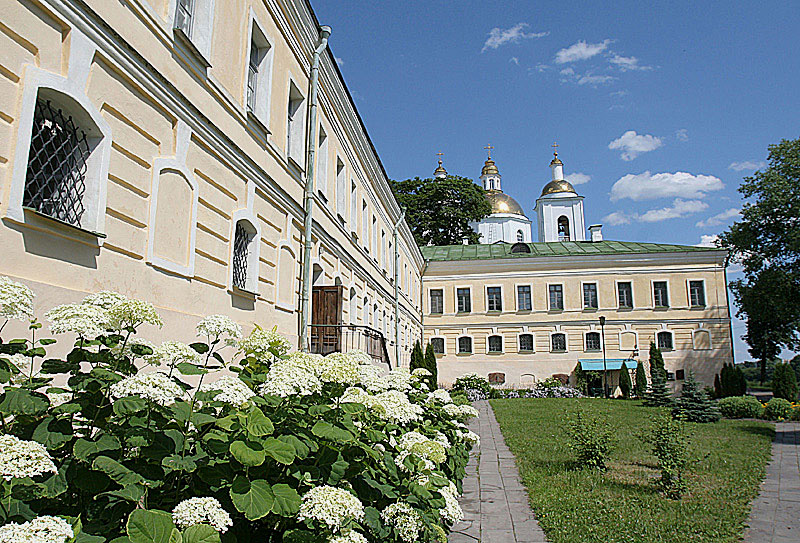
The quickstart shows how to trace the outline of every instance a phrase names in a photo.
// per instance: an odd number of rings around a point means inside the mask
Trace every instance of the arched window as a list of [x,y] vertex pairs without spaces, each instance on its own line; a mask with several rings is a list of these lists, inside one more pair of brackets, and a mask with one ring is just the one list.
[[503,350],[503,345],[502,336],[498,335],[492,335],[488,337],[488,353],[501,353]]
[[529,333],[519,334],[519,352],[533,352],[534,348],[533,335]]
[[472,338],[468,336],[462,336],[458,338],[458,354],[468,354],[472,353]]
[[558,220],[557,224],[558,226],[558,241],[570,241],[570,230],[569,221],[567,217],[562,215]]
[[674,348],[672,332],[666,331],[661,331],[657,333],[657,345],[660,350],[671,350]]
[[601,334],[598,332],[587,332],[585,336],[585,351],[597,351],[601,350]]
[[555,333],[551,335],[551,352],[566,352],[566,337],[564,333]]
[[524,240],[524,234],[522,230],[518,230],[516,236],[516,241],[519,242],[523,242]]
[[241,290],[251,292],[256,292],[258,281],[258,263],[257,258],[254,258],[254,248],[257,237],[257,233],[255,227],[251,224],[249,220],[241,219],[236,222],[234,237],[232,260],[232,286]]

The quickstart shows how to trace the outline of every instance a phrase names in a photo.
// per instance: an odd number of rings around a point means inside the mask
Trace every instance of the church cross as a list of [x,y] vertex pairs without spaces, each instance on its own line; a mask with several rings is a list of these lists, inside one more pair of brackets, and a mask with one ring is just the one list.
[[444,154],[440,151],[441,152],[437,152],[436,155],[439,159],[440,164],[442,162],[441,158],[443,155]]
[[558,145],[555,141],[552,146],[554,149],[554,155],[557,156],[557,151]]
[[490,144],[488,144],[488,145],[483,148],[486,149],[488,153],[488,158],[491,158],[491,150],[495,148]]

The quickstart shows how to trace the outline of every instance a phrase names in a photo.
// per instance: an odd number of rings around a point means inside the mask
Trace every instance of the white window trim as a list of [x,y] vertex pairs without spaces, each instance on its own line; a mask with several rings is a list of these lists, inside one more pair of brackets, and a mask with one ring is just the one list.
[[[651,279],[651,290],[650,290],[652,306],[653,309],[667,309],[671,307],[670,283],[669,279]],[[654,283],[657,282],[665,282],[667,291],[667,306],[656,306],[655,301],[655,296]]]
[[[530,331],[522,332],[517,334],[517,354],[529,354],[536,353],[536,337],[534,333]],[[532,350],[520,350],[520,335],[530,335],[532,339]]]
[[[215,0],[195,0],[195,8],[192,14],[192,27],[191,36],[186,36],[194,49],[192,53],[199,56],[199,60],[204,64],[205,68],[211,67],[210,59],[212,55],[214,12],[215,13]],[[169,20],[169,25],[173,30],[173,41],[178,37],[178,33],[183,34],[183,31],[179,29],[175,26],[176,20],[178,0],[169,0],[168,14]]]
[[660,329],[655,332],[654,336],[655,344],[661,351],[661,347],[659,345],[658,338],[659,334],[666,333],[670,334],[672,339],[672,348],[666,350],[671,352],[676,350],[675,343],[675,335],[672,330],[664,329]]
[[[516,311],[519,312],[523,311],[526,312],[534,310],[534,291],[533,284],[529,283],[515,283],[514,287],[515,307]],[[520,286],[526,286],[530,288],[530,299],[531,305],[530,309],[520,309],[519,304],[519,292],[518,290]]]
[[[320,122],[317,134],[317,151],[315,156],[316,160],[314,176],[315,186],[318,195],[326,205],[329,200],[328,195],[328,181],[330,150],[329,152],[330,137],[324,127],[322,122]],[[322,145],[319,144],[320,135],[325,134],[325,139]]]
[[357,231],[359,227],[358,207],[359,199],[359,185],[354,178],[351,178],[349,200],[350,198],[350,230],[353,235],[357,235]]
[[[560,330],[550,331],[548,338],[549,343],[548,350],[550,353],[554,353],[559,354],[566,353],[570,351],[569,346],[569,337],[566,331]],[[552,336],[556,334],[560,334],[564,335],[565,341],[565,351],[554,351],[552,347],[553,347]]]
[[[580,294],[581,298],[581,307],[583,311],[600,311],[600,291],[598,281],[581,281],[581,290]],[[595,289],[597,297],[597,308],[590,308],[585,306],[584,293],[584,285],[588,285],[591,284],[595,285]]]
[[[251,6],[249,14],[249,25],[247,36],[248,40],[246,46],[247,56],[244,63],[243,72],[243,103],[248,114],[256,119],[269,134],[269,124],[271,105],[275,40],[264,30],[265,26],[260,21]],[[267,43],[268,49],[259,66],[256,93],[256,104],[254,112],[250,112],[247,107],[247,91],[250,51],[253,41],[253,32],[255,26]]]
[[351,282],[347,288],[348,296],[348,317],[351,325],[357,325],[359,301],[360,298],[358,286],[355,282]]
[[[627,280],[615,280],[615,294],[616,306],[618,311],[629,311],[633,310],[636,306],[636,302],[634,292],[634,281],[631,279]],[[629,283],[631,287],[631,307],[624,307],[620,306],[619,287],[619,283]]]
[[[706,287],[706,283],[705,279],[701,278],[686,278],[686,284],[687,306],[691,309],[699,309],[708,307],[708,292]],[[691,301],[691,297],[690,282],[694,282],[698,281],[703,283],[704,305],[700,306],[693,306]]]
[[232,217],[229,247],[229,257],[228,286],[229,290],[234,291],[233,282],[233,256],[236,226],[240,220],[246,220],[255,230],[255,235],[251,243],[253,243],[247,264],[246,285],[244,290],[254,295],[258,295],[261,235],[261,231],[258,219],[251,209],[241,209],[234,212]]
[[[280,258],[283,250],[286,249],[292,257],[292,270],[290,279],[293,283],[296,278],[298,261],[297,255],[290,242],[286,240],[281,240],[278,244],[276,255],[276,269],[277,267],[276,284],[275,307],[282,310],[292,312],[296,310],[297,301],[294,288],[291,286],[282,285],[282,271],[280,267]],[[286,288],[291,289],[292,299],[292,303],[283,303],[280,299],[279,293]]]
[[[488,284],[484,286],[484,294],[485,312],[488,313],[501,313],[505,311],[504,290],[503,285],[499,284]],[[500,294],[501,310],[489,310],[488,288],[500,288]]]
[[441,335],[434,335],[429,338],[429,344],[434,339],[442,339],[443,343],[443,352],[441,353],[436,353],[434,354],[438,357],[446,356],[447,354],[447,344],[446,337]]
[[[547,289],[546,293],[547,299],[547,310],[554,312],[560,311],[564,311],[566,307],[566,300],[564,283],[547,283]],[[562,308],[560,309],[556,308],[556,309],[551,308],[550,299],[550,286],[561,286],[562,302]]]
[[[602,352],[603,348],[603,334],[599,331],[595,329],[591,329],[583,332],[583,352]],[[599,349],[591,349],[591,350],[587,348],[587,335],[591,333],[596,333],[600,339],[600,345]]]
[[[709,329],[703,328],[699,328],[692,331],[692,344],[693,350],[702,351],[708,351],[713,350],[713,346],[712,337]],[[703,332],[708,333],[709,345],[708,349],[702,349],[697,347],[696,334]]]
[[[503,334],[499,333],[491,333],[486,336],[486,354],[493,355],[499,355],[505,353],[505,343]],[[500,337],[501,347],[499,351],[490,351],[489,344],[489,337]]]
[[[453,287],[454,300],[455,302],[454,307],[454,311],[456,315],[463,315],[470,314],[474,312],[474,298],[472,292],[472,285],[457,285]],[[469,289],[470,311],[464,312],[459,312],[458,307],[458,289]]]
[[[335,166],[335,210],[340,221],[346,222],[349,192],[347,190],[349,187],[347,181],[348,175],[348,168],[347,164],[337,152],[336,157],[334,162]],[[338,167],[341,163],[341,169]]]
[[[455,350],[456,355],[461,356],[469,356],[475,354],[475,340],[473,335],[467,334],[461,334],[456,337]],[[459,340],[463,337],[469,337],[471,341],[471,352],[461,352],[459,348]]]
[[[426,297],[427,305],[427,315],[436,315],[440,316],[445,314],[444,310],[446,301],[445,296],[445,287],[428,287],[427,292],[427,299]],[[431,308],[431,292],[437,290],[442,291],[442,313],[432,313]]]
[[[638,331],[633,330],[629,329],[623,329],[618,332],[619,347],[619,351],[631,352],[639,349],[640,342],[639,341],[639,335]],[[634,348],[630,349],[623,349],[622,342],[622,335],[625,334],[631,334],[631,333],[635,335],[635,341]]]
[[[286,149],[284,150],[287,161],[291,160],[300,170],[305,170],[306,134],[306,105],[307,98],[302,92],[301,87],[294,79],[290,74],[287,84],[287,90],[284,114],[288,116],[288,103],[291,99],[292,91],[293,86],[301,96],[301,104],[296,111],[295,115],[300,117],[293,121],[293,126],[299,126],[300,133],[295,139],[289,131],[288,117],[286,120],[286,139],[285,143]],[[290,138],[295,144],[289,143]]]

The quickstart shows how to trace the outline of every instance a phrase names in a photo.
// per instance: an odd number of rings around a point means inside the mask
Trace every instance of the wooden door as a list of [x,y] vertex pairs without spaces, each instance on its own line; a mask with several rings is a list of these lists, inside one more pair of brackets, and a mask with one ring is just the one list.
[[312,288],[312,329],[311,333],[312,351],[323,355],[341,351],[343,295],[343,286],[317,286]]

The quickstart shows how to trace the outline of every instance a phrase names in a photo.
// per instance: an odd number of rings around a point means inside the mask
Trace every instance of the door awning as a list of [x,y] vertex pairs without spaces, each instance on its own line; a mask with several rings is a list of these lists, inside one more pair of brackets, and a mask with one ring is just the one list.
[[[637,361],[628,359],[606,359],[606,369],[611,370],[621,370],[623,363],[629,370],[634,370],[637,365]],[[587,371],[602,371],[604,367],[602,359],[578,359],[582,370]]]

